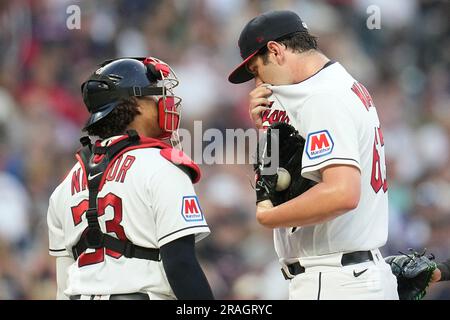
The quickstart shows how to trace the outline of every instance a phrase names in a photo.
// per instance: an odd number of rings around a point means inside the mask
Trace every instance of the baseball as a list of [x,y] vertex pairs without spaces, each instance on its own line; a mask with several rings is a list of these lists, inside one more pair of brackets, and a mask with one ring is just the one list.
[[275,189],[278,192],[286,190],[289,186],[291,182],[291,176],[289,172],[284,168],[281,167],[277,169],[277,172],[278,176],[277,183]]

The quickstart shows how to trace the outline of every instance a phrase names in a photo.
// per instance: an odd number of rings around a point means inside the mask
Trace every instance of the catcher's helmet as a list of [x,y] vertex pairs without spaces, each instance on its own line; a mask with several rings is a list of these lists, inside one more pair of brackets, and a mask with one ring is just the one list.
[[122,98],[148,96],[159,96],[157,102],[159,114],[159,125],[163,131],[163,135],[159,138],[166,138],[178,129],[180,115],[178,110],[181,100],[180,98],[174,95],[172,90],[178,85],[178,81],[173,71],[167,64],[160,60],[152,57],[142,57],[138,58],[120,58],[103,62],[100,66],[81,87],[84,102],[91,115],[86,124],[83,130],[104,118],[120,103]]

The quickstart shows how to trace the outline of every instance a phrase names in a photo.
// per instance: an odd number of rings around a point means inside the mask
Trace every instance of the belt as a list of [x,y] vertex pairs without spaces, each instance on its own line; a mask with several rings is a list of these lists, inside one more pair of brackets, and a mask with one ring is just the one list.
[[[114,294],[110,295],[109,300],[150,300],[150,299],[148,294],[140,293],[131,293],[127,294]],[[80,300],[81,296],[82,295],[72,295],[71,297],[70,295],[70,300]],[[95,295],[91,295],[91,299],[89,300],[95,300],[93,299],[97,296]]]
[[[356,264],[375,260],[374,259],[371,251],[356,251],[354,252],[346,253],[342,255],[341,262],[342,266],[346,266]],[[289,272],[292,276],[288,275],[284,269],[281,269],[283,275],[286,280],[292,279],[292,277],[305,272],[305,268],[298,262],[296,262],[285,266]]]

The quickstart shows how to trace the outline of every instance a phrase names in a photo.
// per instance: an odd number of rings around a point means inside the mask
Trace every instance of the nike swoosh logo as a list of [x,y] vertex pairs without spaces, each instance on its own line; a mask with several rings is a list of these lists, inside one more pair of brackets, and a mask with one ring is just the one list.
[[353,270],[353,273],[354,277],[358,277],[367,271],[369,269],[365,269],[359,272],[355,272],[355,270]]
[[104,172],[100,172],[92,176],[91,175],[90,173],[88,176],[88,180],[91,180],[98,176],[102,174]]

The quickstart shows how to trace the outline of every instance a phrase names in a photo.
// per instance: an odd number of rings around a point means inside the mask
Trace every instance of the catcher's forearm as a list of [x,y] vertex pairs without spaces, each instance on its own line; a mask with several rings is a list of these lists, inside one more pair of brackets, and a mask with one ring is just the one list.
[[450,279],[450,259],[446,260],[448,261],[442,262],[437,264],[437,267],[441,273],[441,277],[439,281],[449,281]]

